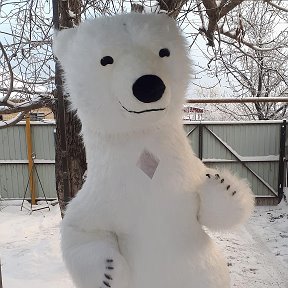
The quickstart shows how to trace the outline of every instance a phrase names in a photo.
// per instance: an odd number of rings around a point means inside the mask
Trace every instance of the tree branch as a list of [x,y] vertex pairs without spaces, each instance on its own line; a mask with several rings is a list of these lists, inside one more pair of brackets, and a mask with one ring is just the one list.
[[219,12],[218,7],[215,0],[202,0],[203,4],[206,9],[206,13],[208,16],[209,21],[208,24],[208,28],[203,27],[203,31],[201,28],[200,31],[205,33],[206,36],[208,41],[207,45],[210,46],[214,47],[214,34],[217,27],[217,25],[219,18]]
[[[19,87],[21,88],[13,88],[12,92],[24,94],[31,95],[37,95],[43,97],[50,97],[52,96],[48,93],[45,93],[40,91],[28,90],[28,89],[24,87]],[[5,92],[9,91],[7,90],[9,89],[5,88],[0,87],[0,91]],[[22,80],[21,82],[25,82],[26,85],[28,83]],[[5,102],[1,100],[0,103],[3,102],[1,103]],[[32,82],[30,82],[33,84],[36,84]]]
[[161,10],[167,11],[169,16],[175,19],[176,19],[181,11],[182,7],[189,1],[187,0],[158,0],[159,5]]
[[26,112],[44,107],[51,107],[53,102],[53,98],[49,97],[39,97],[35,100],[27,101],[17,103],[10,101],[5,102],[7,103],[0,102],[0,114],[8,114],[20,112]]
[[1,50],[5,60],[8,66],[8,67],[10,78],[9,88],[7,90],[6,97],[5,95],[3,99],[0,99],[2,102],[6,102],[9,98],[11,95],[13,88],[14,77],[12,67],[10,61],[4,48],[0,40],[0,48]]
[[[283,48],[287,48],[286,47],[285,45],[280,45],[276,47],[267,48],[263,48],[256,45],[252,43],[248,42],[244,40],[242,40],[241,43],[252,49],[256,51],[263,52],[267,52],[272,51]],[[237,35],[228,31],[224,31],[223,27],[219,27],[219,33],[237,41]]]
[[218,28],[218,21],[225,16],[232,10],[243,2],[245,0],[230,0],[229,2],[226,0],[222,0],[219,5],[218,7],[216,1],[217,0],[203,0],[202,2],[206,9],[206,13],[208,17],[208,27],[207,29],[204,27],[200,30],[205,33],[206,36],[208,41],[207,45],[210,46],[214,47],[215,46],[214,41],[214,34],[215,32]]
[[219,9],[220,9],[219,18],[220,19],[225,16],[232,10],[243,2],[245,0],[231,0],[228,2],[229,1],[224,1],[226,3],[221,3],[223,2],[223,0],[220,4]]
[[276,8],[285,12],[288,12],[288,9],[282,6],[276,4],[270,0],[263,0],[263,1]]
[[17,116],[9,120],[0,121],[0,129],[2,128],[6,128],[10,126],[12,126],[19,122],[20,121],[25,117],[26,113],[27,112],[20,112]]

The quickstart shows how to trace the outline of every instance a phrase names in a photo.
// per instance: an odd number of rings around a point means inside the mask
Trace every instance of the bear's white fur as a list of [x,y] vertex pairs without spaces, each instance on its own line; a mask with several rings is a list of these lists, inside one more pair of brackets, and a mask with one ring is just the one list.
[[[78,27],[60,32],[55,36],[53,49],[64,69],[67,88],[71,96],[72,105],[77,111],[83,125],[83,134],[87,153],[88,171],[86,183],[68,206],[62,225],[62,248],[64,259],[74,281],[79,288],[174,288],[179,287],[202,288],[229,288],[229,275],[226,262],[202,227],[204,225],[212,229],[229,228],[245,221],[253,208],[253,196],[247,184],[226,171],[221,173],[207,168],[193,153],[182,126],[182,107],[189,77],[190,67],[185,42],[173,20],[164,15],[128,14],[101,18],[85,22]],[[145,104],[134,97],[132,87],[136,80],[144,75],[157,75],[164,83],[166,88],[160,100]],[[102,66],[100,61],[106,56],[113,57],[113,63]],[[160,57],[158,52],[166,47],[170,52],[170,56]]]

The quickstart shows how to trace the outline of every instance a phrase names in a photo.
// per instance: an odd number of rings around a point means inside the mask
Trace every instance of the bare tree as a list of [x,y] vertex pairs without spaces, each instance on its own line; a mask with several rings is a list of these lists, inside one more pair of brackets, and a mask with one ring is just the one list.
[[1,71],[0,86],[0,114],[9,114],[18,112],[17,116],[7,122],[0,122],[0,127],[14,124],[22,119],[27,111],[41,107],[51,105],[53,97],[52,93],[54,84],[54,80],[53,57],[51,51],[51,19],[49,16],[49,8],[46,2],[41,0],[36,2],[32,1],[2,1],[0,8],[1,17],[0,20],[1,30],[0,35],[1,61],[0,67]]
[[[204,1],[199,7],[204,6],[208,9],[218,9],[219,13],[217,26],[209,11],[204,19],[203,11],[199,10],[203,20],[202,24],[208,28],[199,28],[207,39],[207,43],[211,51],[203,51],[203,55],[207,58],[208,67],[201,67],[197,71],[215,76],[220,80],[225,83],[234,97],[283,97],[287,96],[288,86],[287,76],[288,54],[288,38],[287,11],[284,1],[278,1],[278,5],[271,1],[218,1],[218,6],[211,6],[211,1]],[[280,119],[286,116],[287,108],[287,104],[269,103],[256,102],[254,105],[248,104],[237,105],[237,110],[242,112],[232,115],[241,115],[241,119]],[[227,116],[231,114],[229,110],[236,105],[226,105],[219,109],[227,112]],[[228,3],[231,7],[238,2],[239,2],[228,15],[226,13]],[[278,6],[281,4],[285,6]]]
[[[279,96],[287,92],[287,86],[285,81],[287,48],[287,27],[277,26],[281,32],[276,37],[272,32],[275,27],[262,24],[276,19],[280,21],[287,21],[287,7],[284,1],[271,1],[267,0],[247,1],[247,9],[244,0],[191,0],[172,0],[144,1],[119,0],[115,1],[107,0],[69,0],[65,1],[27,0],[2,0],[0,6],[0,23],[1,27],[0,36],[0,70],[0,114],[19,113],[13,119],[7,122],[0,122],[0,127],[6,127],[15,123],[24,117],[25,113],[32,109],[49,105],[56,114],[57,135],[56,146],[56,168],[57,188],[59,199],[64,200],[63,191],[68,189],[68,198],[72,197],[80,188],[83,182],[83,174],[86,168],[85,151],[79,135],[81,124],[72,112],[67,111],[69,96],[63,90],[61,71],[58,66],[54,67],[54,60],[51,49],[53,30],[52,15],[54,14],[54,24],[57,29],[66,29],[77,25],[86,18],[117,14],[133,10],[142,13],[152,12],[159,13],[166,13],[177,20],[187,37],[188,42],[193,49],[197,48],[206,58],[206,68],[202,65],[199,73],[219,77],[229,76],[228,80],[229,86],[234,85],[236,96],[244,96],[236,91],[246,91],[253,97],[258,95]],[[270,107],[257,103],[255,115],[259,114],[258,118],[275,118],[286,112],[286,105]],[[207,46],[197,47],[197,41],[199,37],[206,39]],[[255,25],[263,37],[261,39],[253,36]],[[257,4],[259,13],[251,15]],[[271,110],[275,112],[275,117],[271,114]],[[55,19],[60,19],[56,25]],[[256,81],[261,79],[261,85]],[[64,209],[65,203],[60,207]],[[271,37],[267,38],[269,32]]]
[[[228,80],[235,88],[235,92],[239,91],[239,87],[250,85],[245,79],[247,72],[240,67],[246,65],[247,69],[253,65],[253,71],[258,64],[259,73],[265,74],[266,83],[263,83],[262,88],[271,84],[277,86],[276,79],[288,77],[283,74],[287,53],[287,26],[281,25],[281,21],[287,23],[287,16],[288,8],[284,1],[261,0],[257,1],[231,0],[196,0],[192,1],[182,0],[137,1],[125,0],[114,1],[108,0],[67,0],[62,4],[63,8],[61,21],[67,21],[60,28],[71,27],[84,19],[102,15],[111,15],[119,13],[128,12],[132,9],[139,12],[165,12],[176,19],[185,32],[191,45],[195,45],[196,38],[203,36],[207,40],[208,50],[204,47],[197,47],[207,59],[208,67],[201,66],[201,72],[219,77],[227,72],[230,76]],[[0,34],[1,52],[0,112],[3,114],[20,113],[8,123],[1,123],[0,126],[11,125],[24,117],[26,110],[52,104],[54,87],[54,66],[51,46],[52,30],[52,2],[43,0],[36,1],[30,0],[18,1],[2,0],[0,6],[0,18],[1,30]],[[259,118],[278,118],[286,111],[286,105],[278,106],[273,104],[275,108],[272,113],[265,115],[266,105],[259,104],[257,109]],[[278,85],[267,97],[271,95],[280,95],[285,88],[284,81],[280,81]],[[277,64],[271,65],[267,58],[272,59],[277,54]],[[277,35],[272,35],[275,28],[282,31]],[[266,36],[259,43],[261,33]],[[239,82],[237,87],[233,79]],[[263,95],[264,91],[257,95]],[[265,29],[269,30],[267,35]],[[54,4],[59,2],[54,0]],[[267,38],[268,33],[271,37]]]

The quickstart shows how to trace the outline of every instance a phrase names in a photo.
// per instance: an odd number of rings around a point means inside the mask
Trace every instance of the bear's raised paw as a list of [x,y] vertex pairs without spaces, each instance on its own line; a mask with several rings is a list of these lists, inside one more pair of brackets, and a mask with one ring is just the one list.
[[246,180],[240,179],[226,170],[220,171],[222,172],[212,169],[207,169],[204,180],[202,184],[199,188],[200,206],[198,217],[198,221],[203,225],[215,230],[224,229],[228,229],[241,223],[245,222],[253,210],[254,204],[254,196]]
[[[231,184],[226,185],[228,184],[226,183],[224,178],[222,177],[217,173],[213,175],[214,174],[211,174],[207,173],[206,176],[207,177],[212,180],[216,180],[218,183],[223,184],[223,187],[224,185],[226,189],[229,193],[231,191],[231,197],[232,196],[234,196],[237,192],[236,190],[232,189],[231,189]],[[233,190],[232,192],[231,190]]]

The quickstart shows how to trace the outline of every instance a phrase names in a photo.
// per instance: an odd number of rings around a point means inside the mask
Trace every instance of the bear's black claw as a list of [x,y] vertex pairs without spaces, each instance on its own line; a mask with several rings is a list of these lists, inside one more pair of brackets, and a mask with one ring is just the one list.
[[113,259],[106,259],[107,266],[106,267],[107,270],[112,270],[115,268],[111,265],[113,265]]
[[228,191],[230,189],[230,185],[229,184],[226,188]]
[[109,283],[107,281],[103,281],[103,284],[107,286],[107,287],[111,287]]
[[233,197],[236,193],[236,192],[235,190],[232,194]]
[[206,174],[207,177],[210,178],[211,178],[210,174]]
[[111,276],[112,275],[106,274],[103,275],[109,280],[113,280]]
[[222,180],[219,182],[223,183],[224,181],[224,179],[220,179]]

